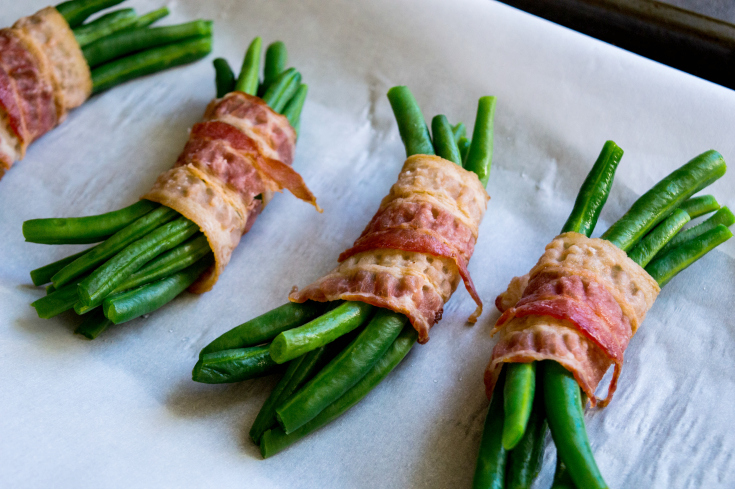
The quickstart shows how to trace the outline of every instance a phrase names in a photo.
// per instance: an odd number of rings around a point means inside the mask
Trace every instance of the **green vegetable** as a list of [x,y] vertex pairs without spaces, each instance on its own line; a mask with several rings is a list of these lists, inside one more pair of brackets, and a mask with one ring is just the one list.
[[542,466],[545,439],[547,427],[543,404],[543,395],[535,396],[534,404],[523,436],[518,444],[508,454],[506,474],[506,489],[530,489]]
[[72,29],[82,24],[87,18],[95,13],[123,2],[125,0],[71,0],[58,4],[55,8],[65,19]]
[[76,283],[72,283],[60,288],[33,302],[31,306],[35,308],[39,318],[48,319],[68,310],[72,309],[78,298],[77,291],[77,287]]
[[432,125],[433,143],[436,154],[441,157],[462,166],[462,161],[452,128],[446,116],[442,115],[437,115],[432,120]]
[[460,139],[464,137],[466,138],[466,127],[463,123],[459,123],[453,126],[452,127],[452,132],[454,136],[456,142],[459,143]]
[[692,219],[717,210],[721,207],[713,195],[702,195],[704,196],[693,197],[682,203],[679,209],[686,211]]
[[299,391],[276,408],[278,421],[286,433],[291,433],[313,419],[323,410],[338,399],[370,371],[370,370],[385,353],[401,332],[407,321],[405,316],[386,309],[380,309],[355,340]]
[[[30,274],[32,281],[35,286],[39,286],[48,283],[55,274],[67,265],[91,250],[90,248],[52,263],[31,271]],[[51,289],[47,289],[47,293],[56,289],[50,284]]]
[[136,21],[132,28],[143,28],[148,26],[165,17],[170,13],[168,7],[163,7],[156,10],[150,12],[139,17]]
[[111,12],[100,17],[94,21],[76,28],[72,31],[80,47],[82,47],[101,38],[135,24],[137,19],[137,16],[134,9],[130,8],[126,8]]
[[273,82],[265,92],[262,98],[266,104],[270,106],[274,111],[279,112],[275,106],[280,106],[282,108],[295,92],[300,82],[301,76],[294,68],[290,68],[281,73]]
[[301,304],[289,302],[231,329],[214,340],[201,350],[200,357],[205,354],[218,351],[247,347],[270,341],[282,332],[298,327],[321,315],[326,308],[326,304],[312,301]]
[[[98,93],[130,80],[146,75],[155,73],[166,69],[195,61],[202,58],[211,52],[212,40],[210,36],[206,36],[151,49],[106,63],[92,70],[93,93]],[[88,46],[90,47],[109,38],[104,38]]]
[[235,82],[234,73],[229,64],[224,58],[216,58],[213,62],[216,75],[215,81],[216,87],[216,94],[217,98],[220,98],[234,90],[235,86]]
[[476,173],[484,186],[487,186],[492,161],[494,133],[494,117],[496,102],[496,98],[492,96],[484,96],[479,99],[476,119],[471,143],[464,166],[468,170]]
[[369,319],[375,307],[362,302],[345,302],[336,308],[304,325],[281,333],[273,341],[270,348],[271,357],[278,363],[284,363],[330,342],[365,323]]
[[46,244],[84,244],[102,241],[106,239],[146,214],[159,207],[159,204],[144,199],[132,205],[116,211],[94,216],[71,218],[53,218],[28,220],[23,223],[22,230],[24,237],[27,242]]
[[265,459],[283,450],[300,439],[327,424],[341,415],[361,400],[393,370],[407,354],[416,342],[418,335],[411,325],[407,325],[385,354],[364,377],[341,397],[308,423],[290,434],[287,434],[279,427],[266,431],[261,438],[260,446],[261,454]]
[[718,224],[715,228],[711,229],[700,235],[684,243],[678,245],[659,258],[655,258],[645,269],[658,283],[662,287],[677,274],[686,268],[718,245],[723,243],[732,237],[732,232],[722,224]]
[[506,366],[507,370],[504,391],[504,420],[502,438],[503,447],[507,450],[513,449],[522,438],[533,406],[536,374],[535,362],[528,363],[511,363]]
[[502,438],[504,419],[503,407],[504,377],[506,372],[502,371],[494,390],[484,426],[482,438],[472,485],[472,489],[503,489],[505,485],[505,479],[507,460],[507,452],[503,447]]
[[557,464],[551,489],[577,489],[577,487],[572,480],[570,475],[563,462],[557,456]]
[[98,309],[92,314],[86,317],[84,322],[75,330],[75,333],[84,336],[89,339],[92,340],[99,336],[103,332],[112,324],[112,321],[105,317],[102,310]]
[[467,155],[469,154],[469,150],[471,145],[471,141],[466,137],[463,136],[459,139],[458,144],[458,148],[464,165],[467,159]]
[[544,402],[548,422],[559,456],[568,469],[572,479],[577,486],[592,489],[600,489],[608,487],[600,473],[591,450],[584,423],[581,397],[579,386],[571,373],[555,361],[543,361],[541,367]]
[[597,222],[601,211],[607,200],[617,167],[623,155],[623,150],[612,141],[607,141],[604,146],[597,160],[588,174],[578,194],[572,211],[561,232],[575,231],[590,236]]
[[264,94],[267,89],[286,68],[287,60],[287,52],[285,44],[281,41],[277,41],[270,44],[266,50],[264,70],[264,79],[260,89]]
[[234,89],[251,95],[256,95],[259,81],[259,74],[260,60],[262,48],[262,39],[259,37],[255,37],[248,48]]
[[78,292],[80,300],[85,306],[93,306],[100,305],[105,298],[120,284],[143,265],[163,252],[173,248],[186,240],[198,231],[198,226],[184,217],[179,218],[163,225],[142,238],[132,243],[94,271],[84,280],[79,285]]
[[696,157],[663,179],[637,200],[626,213],[603,234],[602,238],[608,240],[621,249],[625,251],[631,250],[643,236],[684,202],[692,195],[721,177],[726,172],[726,165],[722,156],[715,151],[711,150]]
[[281,367],[270,359],[269,345],[220,351],[206,354],[201,357],[195,366],[192,373],[192,380],[203,383],[212,384],[237,382],[267,375],[276,371]]
[[659,252],[659,256],[663,256],[677,246],[691,240],[720,225],[727,227],[732,226],[735,222],[735,217],[728,207],[724,206],[709,218],[697,225],[687,229],[674,236]]
[[200,233],[194,233],[198,236],[186,242],[181,244],[152,260],[139,270],[131,275],[113,290],[110,294],[114,294],[153,282],[189,267],[198,261],[210,252],[210,248],[206,237]]
[[164,279],[121,294],[106,298],[103,304],[104,314],[116,325],[136,318],[154,311],[171,301],[193,283],[213,262],[213,256],[209,255],[190,267]]
[[58,288],[72,281],[83,273],[91,270],[115,255],[131,243],[143,237],[155,229],[176,217],[179,213],[167,207],[162,206],[144,215],[111,236],[106,240],[66,266],[54,275],[51,280],[55,287]]
[[396,119],[400,134],[406,150],[407,156],[421,154],[434,155],[435,153],[430,134],[419,106],[413,95],[407,87],[403,86],[397,86],[390,89],[387,94],[389,100]]
[[640,266],[645,267],[666,244],[670,242],[684,225],[691,220],[689,215],[685,210],[677,209],[671,215],[658,225],[637,244],[627,255]]
[[303,106],[308,92],[308,86],[302,83],[298,87],[298,89],[286,105],[282,112],[282,113],[289,121],[292,127],[296,128],[298,124]]

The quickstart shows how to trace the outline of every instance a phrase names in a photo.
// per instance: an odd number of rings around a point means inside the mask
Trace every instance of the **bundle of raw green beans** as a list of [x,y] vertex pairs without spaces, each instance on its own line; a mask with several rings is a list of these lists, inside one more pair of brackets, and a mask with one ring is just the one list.
[[[494,390],[484,429],[473,485],[474,489],[530,488],[540,469],[544,441],[548,426],[557,449],[557,470],[552,488],[596,489],[607,487],[595,461],[585,428],[583,413],[585,400],[573,375],[557,362],[548,361],[506,364]],[[727,169],[721,154],[709,151],[696,157],[663,179],[635,202],[624,216],[601,236],[626,252],[630,258],[643,268],[662,286],[684,269],[733,235],[727,227],[735,223],[735,217],[727,207],[721,207],[712,195],[692,196],[722,176]],[[615,173],[623,152],[614,142],[608,141],[580,189],[572,211],[562,231],[591,235],[610,191]],[[682,227],[692,219],[715,211],[714,216],[682,232]]]
[[[338,417],[361,400],[397,366],[417,341],[417,334],[404,315],[361,302],[335,302],[329,303],[307,302],[302,304],[288,303],[234,328],[214,340],[202,350],[192,373],[193,380],[206,383],[235,382],[262,376],[284,368],[285,372],[258,414],[250,431],[251,439],[259,445],[263,457],[270,457]],[[437,155],[477,174],[483,185],[487,185],[493,153],[493,125],[495,106],[495,97],[480,97],[472,140],[467,139],[464,123],[451,126],[445,115],[437,115],[432,121],[430,133],[418,104],[408,88],[399,86],[391,89],[388,94],[408,156],[419,154]]]
[[133,8],[115,10],[105,14],[92,21],[84,23],[87,18],[103,10],[123,2],[125,0],[70,0],[55,6],[71,27],[91,71],[94,94],[129,80],[201,59],[212,50],[212,21],[199,20],[183,24],[154,28],[148,27],[170,13],[166,7],[138,16]]
[[[207,239],[195,224],[172,209],[146,200],[142,200],[126,208],[100,215],[75,218],[34,219],[23,223],[25,241],[44,244],[99,244],[81,252],[32,271],[31,278],[36,286],[52,282],[47,288],[47,295],[32,303],[40,318],[50,318],[69,310],[86,318],[75,331],[92,340],[112,324],[120,324],[156,310],[169,302],[188,287],[211,265],[213,258]],[[285,116],[294,128],[298,128],[302,108],[307,94],[307,85],[301,83],[301,75],[293,68],[286,69],[287,55],[285,45],[279,41],[270,45],[266,53],[264,82],[259,79],[262,40],[258,37],[249,45],[241,71],[237,80],[225,59],[215,59],[217,93],[221,96],[234,90],[253,95],[260,89],[263,93],[262,98],[273,110]]]

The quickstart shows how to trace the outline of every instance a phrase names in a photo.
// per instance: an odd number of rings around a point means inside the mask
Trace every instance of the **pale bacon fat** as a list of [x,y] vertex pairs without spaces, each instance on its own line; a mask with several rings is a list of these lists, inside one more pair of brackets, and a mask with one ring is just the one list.
[[328,274],[300,291],[294,290],[288,298],[293,302],[345,300],[361,301],[405,314],[419,333],[419,342],[424,343],[429,340],[429,328],[441,319],[443,308],[462,279],[478,307],[468,320],[473,323],[482,311],[482,305],[467,270],[467,265],[473,253],[480,223],[484,215],[489,197],[477,176],[450,161],[435,156],[415,155],[407,159],[397,181],[371,221],[351,248],[342,253],[339,258],[340,264]]
[[91,73],[72,31],[63,16],[53,7],[47,7],[33,15],[19,19],[12,27],[0,30],[0,176],[16,161],[22,159],[28,146],[35,140],[63,121],[69,109],[79,106],[88,98],[92,90]]
[[[291,168],[296,138],[295,132],[285,117],[272,111],[261,99],[239,92],[233,92],[212,102],[206,111],[204,121],[193,126],[188,141],[174,168],[160,175],[150,192],[141,198],[157,202],[172,208],[198,225],[207,238],[215,258],[215,264],[190,288],[192,292],[202,293],[211,289],[228,263],[243,234],[247,232],[267,202],[264,198],[256,198],[286,188],[299,198],[312,204],[319,210],[314,196],[306,186],[301,176]],[[272,158],[280,155],[288,155],[287,162]]]
[[[496,306],[503,312],[492,331],[501,335],[485,374],[486,393],[490,397],[503,363],[556,360],[571,372],[594,406],[599,402],[602,407],[612,399],[622,366],[624,350],[661,290],[654,279],[622,251],[606,240],[589,238],[581,234],[570,232],[558,236],[547,246],[544,254],[529,274],[512,280],[507,290],[496,299]],[[596,399],[594,393],[605,372],[614,364],[615,370],[605,400]]]

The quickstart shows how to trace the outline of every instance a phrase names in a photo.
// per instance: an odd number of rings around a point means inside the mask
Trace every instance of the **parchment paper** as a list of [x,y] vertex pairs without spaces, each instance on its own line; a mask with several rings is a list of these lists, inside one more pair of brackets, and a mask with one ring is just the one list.
[[[365,488],[457,488],[470,486],[487,404],[481,378],[495,341],[488,333],[498,316],[492,301],[514,275],[526,272],[563,225],[579,186],[606,139],[614,139],[626,152],[596,234],[600,234],[658,179],[701,152],[714,147],[735,162],[735,93],[499,4],[487,0],[350,2],[333,0],[289,1],[172,1],[170,23],[202,17],[215,19],[215,49],[208,60],[123,85],[88,101],[61,126],[33,145],[27,156],[0,181],[0,372],[0,487],[148,488],[152,487]],[[217,335],[284,302],[292,285],[304,286],[334,266],[338,253],[352,244],[394,181],[405,156],[385,93],[396,83],[409,85],[429,119],[438,112],[472,127],[478,97],[491,93],[498,97],[494,164],[488,190],[492,196],[470,269],[487,310],[473,328],[464,322],[475,306],[460,285],[426,346],[417,346],[384,383],[341,419],[276,457],[263,461],[246,434],[275,381],[274,377],[232,385],[208,386],[191,382],[190,373],[199,350]],[[289,195],[278,195],[240,245],[214,291],[201,296],[185,294],[149,317],[114,327],[93,342],[74,335],[75,318],[38,319],[29,304],[44,293],[31,285],[28,272],[80,248],[24,244],[20,224],[28,218],[98,214],[132,203],[149,188],[158,173],[170,167],[214,92],[211,58],[223,55],[238,67],[245,48],[255,35],[286,41],[291,60],[310,85],[295,165],[318,197],[324,215]],[[735,486],[735,323],[731,309],[735,303],[735,243],[729,242],[668,284],[627,350],[620,386],[610,407],[587,415],[587,427],[599,466],[611,487],[699,488]],[[43,1],[6,2],[0,11],[2,26],[45,5]],[[734,204],[735,169],[709,189],[724,204]],[[555,454],[550,442],[538,488],[550,486]],[[159,2],[128,2],[143,12],[161,6]]]

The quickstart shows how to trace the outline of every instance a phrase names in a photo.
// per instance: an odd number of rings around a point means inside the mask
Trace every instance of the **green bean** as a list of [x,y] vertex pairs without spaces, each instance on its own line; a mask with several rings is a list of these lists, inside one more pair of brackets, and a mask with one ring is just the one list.
[[276,407],[288,398],[317,372],[323,365],[323,361],[329,348],[333,344],[329,344],[312,351],[290,362],[285,373],[268,398],[259,412],[251,428],[249,434],[254,443],[259,444],[263,433],[277,425],[276,414]]
[[662,287],[677,274],[683,270],[720,244],[731,238],[733,234],[728,228],[721,224],[719,224],[715,227],[696,237],[675,247],[664,255],[653,260],[645,269],[658,283]]
[[463,122],[462,124],[461,122],[451,127],[452,127],[452,131],[455,141],[455,142],[459,143],[460,139],[464,137],[466,138],[466,127]]
[[503,397],[505,372],[501,370],[501,375],[494,389],[490,405],[485,422],[472,485],[472,489],[503,489],[505,484],[505,477],[507,461],[507,451],[503,448],[502,437],[504,418],[503,406],[504,402]]
[[663,179],[637,200],[626,213],[603,234],[602,238],[608,240],[624,251],[628,251],[659,222],[664,219],[692,195],[710,184],[722,176],[726,170],[726,165],[722,156],[715,151],[711,150],[696,157]]
[[269,311],[230,330],[218,337],[201,350],[200,355],[223,350],[252,346],[271,340],[283,332],[302,325],[313,319],[319,317],[325,310],[328,304],[313,301],[309,301],[301,304],[289,302],[281,306]]
[[216,89],[216,94],[217,98],[220,98],[234,90],[235,86],[235,82],[234,73],[226,59],[222,58],[216,58],[213,62],[216,75],[215,79]]
[[163,7],[156,10],[150,12],[141,16],[137,19],[135,23],[132,27],[135,28],[144,28],[169,15],[170,11],[167,7]]
[[418,335],[411,325],[407,325],[385,354],[363,378],[341,397],[308,423],[290,434],[287,434],[279,427],[266,431],[261,438],[260,445],[261,454],[265,458],[272,456],[304,437],[340,416],[361,400],[387,376],[400,362],[415,344]]
[[524,435],[514,449],[508,453],[506,476],[506,489],[530,489],[542,466],[545,439],[547,427],[543,404],[543,395],[535,396],[533,408],[530,415]]
[[25,240],[29,242],[44,244],[84,244],[102,241],[129,225],[136,220],[157,208],[159,204],[144,199],[132,205],[119,210],[99,215],[73,218],[53,218],[28,220],[23,223],[22,230]]
[[126,8],[111,12],[102,16],[94,21],[76,28],[73,31],[76,40],[80,47],[82,47],[101,38],[135,24],[137,17],[134,9],[130,8]]
[[437,115],[432,120],[432,129],[434,150],[438,156],[462,166],[461,156],[455,138],[452,128],[446,116],[442,115]]
[[97,337],[109,327],[112,323],[109,319],[105,317],[102,310],[98,309],[95,313],[86,317],[84,321],[75,331],[76,334],[79,334],[91,340],[95,339]]
[[199,359],[192,372],[192,381],[210,384],[231,383],[265,376],[280,369],[280,365],[275,363],[271,358],[269,352],[269,345],[227,350],[205,354]]
[[82,24],[87,18],[95,13],[123,2],[125,0],[71,0],[58,4],[55,8],[65,19],[72,29]]
[[93,93],[98,93],[133,79],[199,60],[211,52],[212,40],[210,36],[199,38],[194,38],[182,42],[151,49],[106,63],[92,70]]
[[503,447],[507,450],[513,449],[522,438],[533,406],[536,374],[535,362],[528,363],[511,363],[506,366],[507,370],[504,391],[504,418],[502,438]]
[[289,68],[281,73],[270,85],[263,95],[262,100],[272,108],[274,108],[274,104],[278,103],[283,98],[283,94],[293,85],[298,73],[295,68]]
[[287,52],[285,44],[281,41],[277,41],[270,44],[266,50],[264,70],[264,79],[259,90],[262,95],[281,73],[285,70],[287,62]]
[[80,282],[78,291],[80,300],[85,306],[93,306],[101,304],[108,295],[129,276],[143,265],[163,252],[173,248],[186,240],[198,231],[198,226],[183,216],[175,220],[165,224],[143,237],[129,245],[109,260],[92,272],[90,276]]
[[463,166],[465,165],[471,144],[471,142],[468,138],[463,136],[459,139],[458,144],[458,149],[459,149],[463,164]]
[[285,86],[283,90],[277,98],[269,103],[268,104],[275,112],[279,113],[283,112],[288,102],[296,93],[301,84],[301,80],[302,78],[300,73],[296,72],[292,79]]
[[284,363],[300,356],[307,352],[329,343],[344,334],[364,324],[369,319],[375,307],[362,302],[353,301],[344,303],[336,308],[304,325],[281,333],[274,339],[271,345],[271,355],[277,363]]
[[308,86],[305,84],[300,84],[297,90],[293,96],[283,109],[282,113],[288,120],[292,127],[296,127],[300,118],[301,112],[307,96],[308,90]]
[[190,267],[182,271],[161,280],[124,293],[106,298],[103,304],[104,314],[115,324],[120,324],[156,310],[171,301],[193,283],[213,262],[213,255],[208,255]]
[[[55,274],[67,265],[88,252],[94,248],[90,248],[52,263],[31,271],[30,274],[32,281],[35,286],[39,286],[48,283]],[[47,293],[56,289],[51,284],[52,289],[47,289]]]
[[167,207],[162,206],[137,219],[111,236],[106,240],[66,266],[54,275],[51,280],[56,288],[63,286],[82,274],[96,267],[116,254],[131,243],[146,235],[158,227],[175,218],[179,213]]
[[379,309],[372,319],[355,340],[299,391],[276,408],[276,413],[279,423],[287,434],[294,431],[313,419],[323,410],[338,399],[361,379],[373,367],[399,335],[407,321],[405,316],[386,309]]
[[387,95],[393,111],[398,127],[400,135],[405,147],[407,156],[419,154],[435,155],[434,149],[430,134],[419,105],[410,90],[405,86],[395,86],[388,91]]
[[557,463],[552,486],[551,489],[577,489],[577,487],[572,480],[568,470],[567,471],[566,467],[559,457],[557,457]]
[[592,489],[607,487],[594,459],[584,424],[582,404],[579,386],[571,373],[555,361],[544,361],[541,366],[542,371],[544,403],[548,422],[554,442],[557,447],[559,456],[569,470],[572,479],[577,486]]
[[613,181],[617,167],[623,155],[623,150],[612,141],[607,141],[604,145],[598,158],[586,178],[577,195],[573,209],[561,232],[575,231],[589,237],[594,229],[601,211],[607,200]]
[[693,219],[702,215],[718,210],[721,207],[713,195],[705,195],[691,198],[681,204],[679,208],[687,212],[692,220]]
[[[95,72],[102,68],[102,65],[119,58],[130,59],[125,57],[134,53],[142,51],[141,57],[156,47],[177,43],[184,40],[202,41],[201,37],[210,37],[212,32],[212,21],[197,20],[187,23],[176,25],[152,28],[138,28],[121,31],[108,36],[88,45],[83,48],[83,54],[93,72],[93,81],[95,81]],[[171,54],[171,49],[167,53]]]
[[60,288],[33,302],[31,306],[35,308],[39,318],[48,319],[68,310],[72,309],[78,297],[77,292],[77,284],[73,283]]
[[[96,310],[100,305],[88,306],[84,305],[81,301],[78,300],[78,294],[77,296],[77,301],[73,307],[76,314],[80,316],[84,315],[91,311]],[[107,297],[112,297],[114,294],[111,294]]]
[[496,98],[492,96],[484,96],[479,99],[477,114],[470,147],[464,167],[468,170],[477,174],[481,182],[486,186],[488,181],[492,162],[494,131],[494,118],[496,102]]
[[684,225],[691,219],[688,213],[682,209],[677,209],[668,217],[658,225],[637,244],[628,254],[632,260],[642,267],[646,266],[666,244],[670,242]]
[[139,270],[132,274],[113,290],[111,294],[117,293],[150,283],[159,279],[164,278],[177,272],[189,267],[210,252],[210,248],[206,237],[199,233],[199,236],[179,245],[167,252],[152,260]]
[[658,256],[662,256],[681,244],[691,240],[699,236],[721,224],[727,227],[735,224],[735,217],[728,207],[724,206],[709,218],[697,225],[683,231],[672,238],[659,252]]
[[260,62],[262,47],[262,39],[259,37],[255,37],[248,48],[234,89],[251,95],[256,95],[258,87]]

